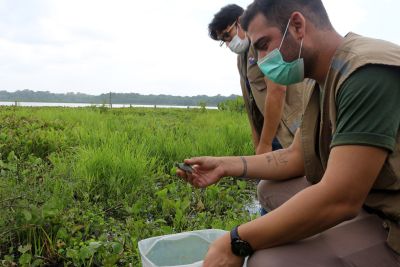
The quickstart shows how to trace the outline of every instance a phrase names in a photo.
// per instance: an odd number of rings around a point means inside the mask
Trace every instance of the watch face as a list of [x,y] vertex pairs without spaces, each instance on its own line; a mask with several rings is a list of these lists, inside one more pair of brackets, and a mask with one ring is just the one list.
[[232,251],[235,255],[239,256],[244,257],[251,255],[253,251],[249,243],[243,240],[237,239],[233,241],[232,240],[231,246],[232,244]]

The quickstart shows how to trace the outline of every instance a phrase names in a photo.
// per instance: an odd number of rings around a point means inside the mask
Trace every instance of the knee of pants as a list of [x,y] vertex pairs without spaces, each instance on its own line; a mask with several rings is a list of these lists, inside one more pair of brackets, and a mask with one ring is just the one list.
[[279,257],[272,255],[268,255],[268,252],[264,250],[265,251],[261,251],[254,254],[248,259],[247,263],[247,267],[262,267],[266,266],[271,267],[286,267],[287,265],[287,261],[286,263],[284,259],[287,257]]
[[263,181],[260,181],[257,187],[257,196],[260,203],[263,208],[267,211],[271,211],[279,206],[286,201],[289,197],[282,195],[276,182],[261,180]]
[[258,199],[260,203],[265,210],[270,211],[278,207],[284,203],[300,191],[304,189],[310,185],[305,177],[300,177],[289,180],[281,181],[272,181],[264,180],[260,181],[257,187],[257,193]]
[[291,257],[290,258],[285,254],[281,253],[281,250],[276,251],[267,249],[268,250],[262,250],[258,251],[249,258],[247,262],[247,267],[265,267],[263,266],[272,267],[300,267],[321,266],[319,265],[312,265],[309,261],[300,259],[296,256],[293,252],[289,251]]
[[258,183],[257,188],[257,197],[260,203],[263,201],[263,197],[268,194],[268,181],[262,180]]

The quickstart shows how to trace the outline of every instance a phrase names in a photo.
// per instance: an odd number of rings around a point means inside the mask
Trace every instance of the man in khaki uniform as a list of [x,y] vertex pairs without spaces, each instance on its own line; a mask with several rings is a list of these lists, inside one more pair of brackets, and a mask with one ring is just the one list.
[[196,187],[204,187],[217,182],[224,176],[260,177],[269,181],[268,190],[281,191],[281,197],[274,199],[267,196],[261,200],[266,208],[273,210],[264,216],[235,228],[228,234],[215,241],[209,249],[203,266],[241,266],[245,256],[249,256],[248,267],[259,266],[312,266],[400,266],[400,55],[400,47],[388,42],[364,37],[351,33],[342,38],[332,26],[321,0],[255,0],[243,15],[242,24],[262,59],[258,63],[263,73],[275,82],[287,84],[301,80],[305,77],[315,79],[316,83],[305,112],[301,129],[297,132],[293,144],[287,149],[250,157],[204,157],[185,160],[195,168],[193,173],[177,172],[180,176]]
[[239,20],[244,11],[240,6],[232,4],[224,7],[215,15],[212,21],[209,25],[209,34],[212,39],[220,41],[221,46],[225,43],[234,53],[238,54],[238,66],[240,77],[240,82],[245,105],[249,120],[252,132],[254,146],[257,154],[263,153],[289,146],[292,143],[295,132],[300,125],[301,118],[304,108],[302,95],[304,86],[303,83],[291,86],[291,90],[286,93],[286,87],[275,84],[267,81],[257,66],[258,57],[256,52],[251,45],[247,36],[241,27]]

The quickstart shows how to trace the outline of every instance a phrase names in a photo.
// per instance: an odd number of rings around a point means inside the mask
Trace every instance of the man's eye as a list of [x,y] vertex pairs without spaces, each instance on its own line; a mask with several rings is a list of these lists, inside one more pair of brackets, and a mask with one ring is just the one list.
[[263,46],[261,50],[266,51],[268,50],[268,45],[265,45],[264,48]]
[[269,43],[270,43],[268,39],[269,38],[263,38],[259,40],[256,44],[256,49],[262,51],[267,51],[269,47]]
[[266,42],[262,42],[263,43],[260,43],[258,48],[260,49],[258,50],[264,51],[268,50],[269,44]]

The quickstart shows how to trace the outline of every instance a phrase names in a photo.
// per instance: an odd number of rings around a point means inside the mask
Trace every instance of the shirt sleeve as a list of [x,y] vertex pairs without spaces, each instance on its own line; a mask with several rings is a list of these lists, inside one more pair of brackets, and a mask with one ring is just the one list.
[[353,73],[343,84],[338,93],[336,101],[337,111],[337,119],[336,123],[337,127],[332,140],[331,147],[343,145],[365,145],[378,147],[386,149],[391,152],[395,149],[396,141],[400,126],[400,69],[382,65],[366,65]]

